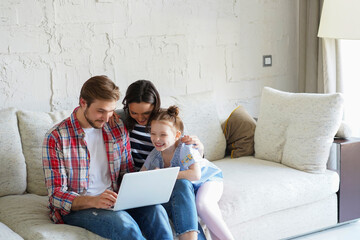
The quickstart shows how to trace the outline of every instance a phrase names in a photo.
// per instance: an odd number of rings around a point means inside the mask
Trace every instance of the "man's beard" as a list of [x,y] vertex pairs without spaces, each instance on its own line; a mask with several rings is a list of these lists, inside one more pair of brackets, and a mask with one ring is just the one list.
[[[85,109],[84,114],[84,116],[87,121],[93,128],[97,129],[101,129],[103,127],[96,126],[95,121],[96,121],[98,120],[93,121],[88,118],[87,115],[87,109]],[[102,120],[101,122],[103,122]]]

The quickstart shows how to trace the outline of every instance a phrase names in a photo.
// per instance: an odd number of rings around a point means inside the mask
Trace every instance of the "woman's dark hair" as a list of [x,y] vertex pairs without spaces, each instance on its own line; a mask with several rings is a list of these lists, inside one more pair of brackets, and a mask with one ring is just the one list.
[[122,102],[124,106],[124,110],[126,114],[125,124],[128,130],[133,130],[136,122],[130,115],[129,110],[129,104],[134,103],[139,103],[143,102],[152,104],[154,107],[147,123],[147,127],[149,128],[152,117],[159,111],[161,104],[160,100],[160,96],[157,90],[152,82],[148,80],[138,80],[133,83],[129,86],[127,90],[124,98]]

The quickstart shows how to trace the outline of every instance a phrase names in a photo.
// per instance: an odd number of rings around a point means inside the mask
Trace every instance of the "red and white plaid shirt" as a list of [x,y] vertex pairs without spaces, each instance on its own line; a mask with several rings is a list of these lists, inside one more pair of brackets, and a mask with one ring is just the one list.
[[[72,204],[74,198],[85,193],[89,185],[89,176],[90,156],[84,138],[85,134],[76,117],[76,112],[78,108],[73,111],[70,117],[64,120],[49,130],[44,139],[42,150],[42,159],[46,185],[48,192],[49,200],[50,218],[56,223],[63,223],[62,216],[70,213]],[[117,192],[119,188],[118,180],[121,173],[130,172],[134,172],[128,133],[121,120],[118,121],[115,127],[111,128],[107,122],[102,129],[112,184],[111,186],[113,191]]]

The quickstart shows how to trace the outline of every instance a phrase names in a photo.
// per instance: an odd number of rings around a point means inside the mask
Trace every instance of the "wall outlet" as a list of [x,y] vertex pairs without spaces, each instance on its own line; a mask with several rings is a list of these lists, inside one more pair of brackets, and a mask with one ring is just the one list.
[[268,67],[272,66],[272,55],[263,55],[263,67]]

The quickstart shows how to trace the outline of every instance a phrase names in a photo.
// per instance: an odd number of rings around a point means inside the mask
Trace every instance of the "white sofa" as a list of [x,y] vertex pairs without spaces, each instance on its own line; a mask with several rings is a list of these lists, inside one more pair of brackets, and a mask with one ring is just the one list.
[[[266,87],[263,92],[255,135],[255,156],[249,156],[232,159],[224,156],[226,144],[213,99],[207,93],[181,97],[163,98],[164,105],[177,104],[180,108],[188,133],[197,135],[205,145],[205,155],[223,170],[224,180],[224,194],[219,204],[225,220],[236,239],[281,239],[331,226],[337,224],[337,200],[336,193],[339,187],[339,178],[336,172],[325,169],[332,140],[340,125],[342,113],[342,97],[338,94],[329,95],[299,94],[284,93]],[[68,116],[70,111],[52,113],[36,112],[12,109],[2,109],[0,121],[0,239],[104,239],[82,228],[59,224],[53,224],[48,217],[47,203],[48,199],[43,177],[41,158],[41,146],[45,132],[53,125]]]

